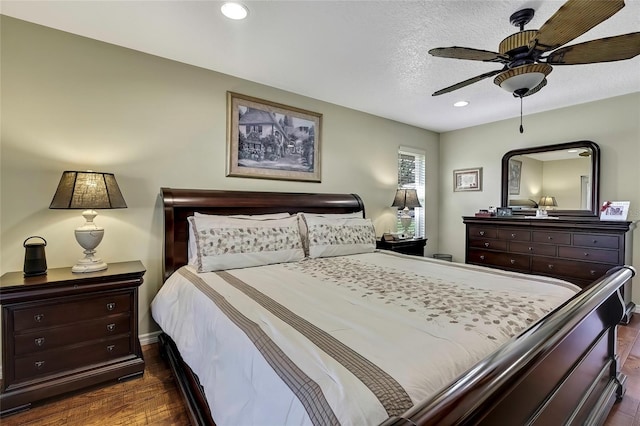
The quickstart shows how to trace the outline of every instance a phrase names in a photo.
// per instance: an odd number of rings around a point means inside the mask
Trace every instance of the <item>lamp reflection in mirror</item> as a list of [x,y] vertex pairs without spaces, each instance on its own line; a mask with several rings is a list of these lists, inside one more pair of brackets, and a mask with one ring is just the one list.
[[412,209],[416,207],[421,207],[418,197],[416,189],[397,189],[395,197],[393,202],[392,207],[397,207],[403,211],[400,217],[400,222],[403,228],[403,233],[408,235],[408,230],[411,225],[412,219],[411,215],[409,213],[409,209]]
[[546,210],[550,207],[557,207],[558,205],[556,201],[555,197],[551,196],[542,196],[539,201],[538,206]]
[[89,171],[64,171],[49,209],[80,209],[84,210],[82,214],[86,221],[83,225],[75,230],[75,237],[77,241],[84,250],[85,256],[72,267],[72,272],[78,273],[91,272],[107,269],[107,264],[100,259],[95,257],[96,249],[104,235],[104,228],[97,226],[93,221],[97,214],[96,209],[107,209],[126,208],[127,206],[113,174]]

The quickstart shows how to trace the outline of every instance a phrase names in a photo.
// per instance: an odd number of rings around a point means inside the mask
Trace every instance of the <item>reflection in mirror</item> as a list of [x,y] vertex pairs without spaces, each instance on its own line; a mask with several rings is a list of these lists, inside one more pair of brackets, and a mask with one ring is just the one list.
[[580,141],[511,151],[504,155],[502,162],[502,206],[512,207],[514,214],[530,214],[539,208],[553,215],[598,216],[599,200],[598,184],[599,170],[599,147],[592,141]]

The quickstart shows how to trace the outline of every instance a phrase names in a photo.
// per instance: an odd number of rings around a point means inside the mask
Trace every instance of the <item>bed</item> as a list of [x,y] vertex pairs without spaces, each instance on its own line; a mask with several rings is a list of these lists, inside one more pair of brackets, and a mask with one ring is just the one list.
[[[372,309],[358,300],[377,298],[339,276],[329,285],[318,280],[345,265],[355,271],[359,265],[369,265],[367,269],[377,268],[382,281],[387,277],[386,263],[404,273],[390,280],[408,285],[418,281],[420,271],[427,267],[464,280],[469,273],[482,274],[481,268],[387,253],[361,253],[269,265],[252,276],[252,268],[200,274],[184,266],[189,263],[189,218],[197,213],[224,216],[306,212],[320,214],[364,214],[364,204],[356,194],[316,194],[197,190],[162,188],[165,228],[163,272],[167,290],[189,288],[189,284],[174,284],[179,279],[202,280],[199,291],[206,293],[209,288],[204,275],[212,275],[216,289],[210,299],[222,306],[229,301],[255,293],[252,303],[259,299],[276,308],[267,314],[256,314],[251,306],[243,315],[259,315],[252,323],[268,323],[268,344],[284,333],[273,324],[298,322],[310,330],[304,337],[310,344],[301,349],[275,345],[295,367],[304,370],[300,380],[314,379],[313,367],[295,365],[316,357],[337,382],[341,365],[335,366],[333,358],[350,357],[356,365],[358,380],[332,388],[333,382],[306,387],[339,414],[332,418],[331,409],[320,411],[298,394],[282,418],[297,424],[359,423],[390,425],[465,424],[503,424],[506,418],[512,424],[598,424],[603,422],[613,403],[623,397],[625,378],[620,372],[616,352],[616,327],[625,312],[619,288],[635,274],[632,267],[619,268],[578,293],[557,290],[565,301],[539,308],[537,317],[524,327],[520,323],[513,336],[497,346],[482,349],[488,353],[451,377],[437,378],[428,392],[415,388],[413,378],[394,371],[397,365],[383,357],[398,356],[397,364],[410,365],[410,371],[422,371],[421,363],[445,371],[446,360],[456,360],[451,347],[442,350],[443,356],[429,358],[428,353],[434,352],[417,333],[409,347],[391,335],[377,340],[380,355],[365,345],[375,338],[358,338],[369,331],[338,337],[338,350],[321,346],[342,330],[337,318],[324,318],[314,309],[299,308],[304,301],[294,301],[293,293],[319,300],[332,298],[327,287],[335,286],[340,296],[333,305],[347,318],[353,305],[354,322],[360,316],[359,309]],[[217,396],[223,394],[228,399],[211,398],[211,375],[197,367],[195,373],[187,360],[209,355],[213,364],[221,358],[218,353],[203,354],[190,346],[193,339],[184,339],[178,327],[188,330],[190,325],[174,326],[161,319],[165,325],[159,338],[162,353],[172,368],[188,407],[192,424],[214,424],[215,417],[222,426],[231,420],[223,411],[226,406],[249,412],[256,409],[245,399],[233,399],[236,385],[232,376],[229,383],[220,383],[228,369],[222,367],[214,376]],[[422,310],[408,301],[404,307],[388,304],[391,293],[373,301],[378,322],[387,323]],[[277,388],[280,384],[262,384],[260,377],[274,374],[268,369],[260,369],[256,359],[274,357],[263,353],[248,364],[256,396],[249,399],[271,411],[280,401],[260,400],[260,389]],[[189,316],[183,312],[195,313],[200,302],[188,302],[186,310],[171,312],[171,304],[154,300],[153,317]],[[522,281],[536,282],[537,278],[493,270],[494,280],[522,288]],[[309,275],[310,270],[316,277],[315,287],[295,289],[301,273]],[[384,390],[365,384],[372,371],[383,378]],[[282,298],[283,288],[277,288],[285,275],[292,275],[291,294]],[[294,359],[315,344],[324,348],[320,355],[311,352],[299,360]],[[544,279],[549,288],[563,288],[561,281]],[[365,417],[341,417],[342,410],[352,410]],[[317,323],[301,318],[301,311],[316,317]],[[353,389],[361,387],[359,380],[369,388],[363,394]],[[291,381],[288,371],[279,375],[283,382]],[[341,344],[355,340],[356,351]],[[333,399],[350,402],[337,408]],[[222,338],[212,349],[226,345]],[[244,286],[252,281],[257,281],[254,288]],[[240,347],[240,354],[244,354],[247,347]],[[215,325],[225,321],[216,318]],[[385,398],[392,403],[379,402]]]

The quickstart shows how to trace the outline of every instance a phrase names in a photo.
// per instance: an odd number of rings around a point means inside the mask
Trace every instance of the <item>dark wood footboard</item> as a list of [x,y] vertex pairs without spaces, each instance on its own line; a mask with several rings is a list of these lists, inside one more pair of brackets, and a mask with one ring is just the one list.
[[432,399],[418,404],[403,415],[384,422],[383,426],[415,425],[496,424],[528,424],[551,425],[570,424],[581,425],[602,424],[616,399],[621,399],[624,393],[626,377],[621,373],[616,349],[617,341],[617,326],[626,311],[620,288],[636,273],[632,267],[621,267],[610,272],[496,352],[478,364]]

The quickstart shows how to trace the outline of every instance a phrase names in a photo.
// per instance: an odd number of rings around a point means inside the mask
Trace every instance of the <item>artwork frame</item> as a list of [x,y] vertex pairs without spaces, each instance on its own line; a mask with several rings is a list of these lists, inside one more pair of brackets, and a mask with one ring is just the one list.
[[478,191],[482,191],[482,167],[474,167],[476,168],[458,169],[453,171],[453,176],[454,192]]
[[227,177],[238,177],[315,182],[321,182],[321,164],[322,114],[258,98],[228,91],[227,96]]
[[509,159],[509,175],[508,185],[509,195],[519,195],[520,193],[521,176],[522,168],[522,161],[519,160]]

